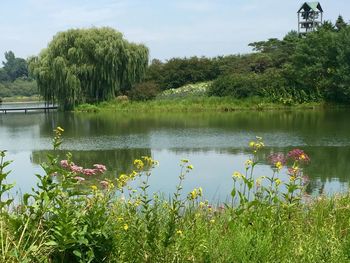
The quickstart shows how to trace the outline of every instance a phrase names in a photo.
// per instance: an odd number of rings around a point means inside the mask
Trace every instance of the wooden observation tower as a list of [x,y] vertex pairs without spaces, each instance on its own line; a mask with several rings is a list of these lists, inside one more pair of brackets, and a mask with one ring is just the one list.
[[323,10],[319,2],[305,2],[300,8],[297,13],[298,13],[298,33],[300,34],[304,34],[315,31],[317,27],[321,25],[323,21]]

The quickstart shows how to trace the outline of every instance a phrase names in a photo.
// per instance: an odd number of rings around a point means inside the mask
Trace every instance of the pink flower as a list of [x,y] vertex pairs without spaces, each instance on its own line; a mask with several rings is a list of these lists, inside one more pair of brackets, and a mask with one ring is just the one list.
[[290,151],[287,156],[293,160],[296,161],[300,161],[306,163],[310,162],[310,159],[308,155],[302,150],[298,149],[294,149]]
[[85,178],[78,176],[74,177],[74,180],[75,178],[78,182],[82,182],[85,181]]
[[70,170],[75,173],[82,173],[84,169],[83,168],[83,167],[78,166],[74,164],[70,166]]
[[91,176],[96,174],[96,170],[94,169],[84,169],[83,168],[82,173],[87,176]]
[[93,166],[97,172],[103,174],[107,169],[105,165],[99,164],[94,164]]
[[286,163],[286,158],[284,154],[282,153],[274,153],[270,155],[269,154],[268,159],[267,157],[269,163],[274,166],[279,162],[283,165],[287,164]]
[[61,159],[60,164],[63,168],[68,168],[69,166],[68,160],[62,160]]

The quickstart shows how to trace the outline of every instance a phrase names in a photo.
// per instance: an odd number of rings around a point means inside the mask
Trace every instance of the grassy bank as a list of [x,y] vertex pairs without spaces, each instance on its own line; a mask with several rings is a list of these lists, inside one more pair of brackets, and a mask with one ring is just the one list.
[[307,109],[320,108],[325,106],[323,102],[317,103],[308,103],[292,105],[287,105],[276,103],[272,103],[268,101],[257,97],[245,99],[237,99],[229,97],[208,97],[202,96],[200,97],[191,97],[171,99],[158,99],[140,102],[125,100],[115,100],[94,105],[88,104],[84,104],[77,107],[75,111],[82,112],[109,111],[154,112],[203,112],[201,111],[224,112],[242,110],[264,110],[287,109]]
[[[149,181],[153,171],[159,164],[148,156],[134,162],[134,171],[129,174],[123,174],[113,179],[107,179],[108,172],[103,164],[97,164],[92,168],[85,168],[73,163],[75,157],[69,154],[64,161],[53,155],[48,156],[48,161],[42,165],[47,175],[38,176],[39,181],[37,189],[18,198],[17,205],[6,198],[8,190],[13,186],[6,183],[6,178],[10,175],[7,170],[6,152],[0,152],[0,183],[1,187],[0,204],[0,262],[350,262],[350,235],[349,230],[350,208],[350,194],[332,197],[320,197],[316,199],[306,199],[303,192],[305,185],[303,168],[311,159],[300,149],[292,149],[286,157],[277,152],[270,156],[271,172],[270,176],[254,177],[254,169],[259,164],[258,153],[264,145],[260,137],[248,144],[252,152],[250,157],[245,163],[245,170],[233,172],[231,201],[223,204],[211,204],[205,200],[205,191],[199,186],[188,193],[183,193],[182,188],[194,168],[187,159],[180,162],[178,184],[174,186],[174,194],[169,198],[164,198],[158,193],[148,193]],[[56,128],[53,148],[57,150],[62,142],[61,136],[64,129]],[[285,169],[289,179],[282,180]]]

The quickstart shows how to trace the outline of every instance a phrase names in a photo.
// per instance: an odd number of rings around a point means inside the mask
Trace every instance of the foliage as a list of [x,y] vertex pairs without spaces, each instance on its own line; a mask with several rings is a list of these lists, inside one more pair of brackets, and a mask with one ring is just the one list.
[[256,83],[257,75],[254,73],[247,74],[236,74],[228,75],[220,77],[214,81],[208,95],[217,96],[231,96],[237,98],[244,98],[252,96],[257,95],[259,87],[257,81]]
[[129,96],[131,100],[140,101],[144,101],[152,99],[156,97],[159,92],[159,87],[155,82],[151,81],[146,81],[148,82],[144,82],[136,84],[133,87],[130,91],[129,94]]
[[174,58],[169,60],[165,63],[163,63],[158,60],[153,60],[151,64],[148,69],[146,76],[146,80],[151,80],[156,82],[160,87],[163,90],[178,88],[186,84],[200,82],[214,79],[218,76],[218,72],[217,68],[211,59],[203,57],[200,58],[196,57],[189,58]]
[[64,110],[71,109],[77,104],[87,102],[98,102],[113,98],[117,94],[130,88],[132,84],[140,80],[143,76],[148,63],[148,49],[143,45],[138,45],[126,41],[121,33],[114,30],[113,28],[106,28],[73,29],[63,32],[58,33],[49,44],[47,49],[43,50],[38,57],[31,58],[29,65],[31,71],[37,82],[40,93],[46,101],[57,101]]
[[0,82],[0,97],[8,97],[25,96],[29,97],[38,94],[36,82],[33,80],[16,79],[14,82]]
[[14,53],[11,51],[7,51],[9,52],[5,52],[5,57],[6,61],[4,62],[3,63],[3,67],[0,71],[0,82],[3,81],[13,81],[19,78],[27,78],[28,76],[28,66],[26,60],[22,58],[16,58]]
[[[350,194],[330,198],[322,197],[309,201],[304,195],[305,179],[302,168],[310,161],[309,155],[299,149],[293,149],[286,155],[276,152],[268,157],[271,167],[271,176],[256,176],[254,170],[260,162],[259,153],[264,146],[262,139],[258,137],[255,141],[250,141],[251,156],[245,163],[245,172],[233,172],[231,201],[224,204],[213,205],[204,199],[203,189],[199,186],[188,193],[183,193],[182,188],[193,167],[187,159],[181,160],[179,182],[169,200],[148,192],[152,170],[159,164],[150,157],[143,157],[133,162],[133,171],[112,180],[99,179],[95,184],[89,178],[99,174],[103,176],[106,172],[106,168],[98,163],[92,168],[85,168],[73,163],[74,156],[67,154],[66,159],[62,160],[53,155],[48,155],[48,161],[43,164],[45,175],[38,175],[39,183],[32,193],[23,195],[23,203],[11,210],[2,210],[0,221],[0,256],[3,262],[204,262],[350,262],[349,247],[348,219]],[[63,129],[59,127],[55,131],[53,144],[56,151],[61,145]],[[2,167],[6,168],[4,160],[6,152],[2,152]]]

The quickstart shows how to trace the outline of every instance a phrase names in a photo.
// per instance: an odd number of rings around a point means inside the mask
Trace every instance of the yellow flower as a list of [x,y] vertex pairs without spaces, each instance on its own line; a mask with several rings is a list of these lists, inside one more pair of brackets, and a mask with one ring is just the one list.
[[216,220],[212,219],[211,218],[210,223],[214,224],[216,222],[214,221]]
[[96,185],[92,185],[91,188],[92,190],[96,191],[98,189]]
[[135,160],[134,161],[134,165],[138,170],[142,170],[144,168],[144,164],[142,160],[138,159],[137,159]]
[[301,160],[305,160],[306,158],[306,157],[303,153],[300,157]]
[[129,227],[128,224],[124,224],[123,228],[126,232],[127,231]]
[[249,159],[250,160],[248,160],[245,162],[245,166],[248,167],[252,165],[253,163],[253,161]]
[[118,217],[117,220],[118,222],[122,222],[124,220],[123,217]]
[[255,142],[253,141],[252,140],[249,144],[249,147],[253,148],[255,146]]
[[192,170],[194,168],[193,165],[188,165],[187,168],[188,169]]
[[201,196],[202,196],[203,192],[202,188],[200,186],[198,189],[198,195]]
[[275,165],[278,170],[281,170],[283,168],[283,164],[279,161],[278,162],[277,161]]
[[276,186],[279,186],[281,184],[281,180],[278,178],[276,179],[275,180]]
[[183,232],[181,230],[177,230],[176,233],[181,236],[183,235]]
[[189,161],[188,159],[182,159],[181,162],[186,163],[190,162]]
[[64,129],[59,126],[58,125],[57,130],[60,132],[64,132]]
[[262,182],[262,180],[266,178],[266,176],[262,176],[256,179],[256,183],[257,187],[260,187]]
[[235,171],[232,176],[234,180],[235,179],[239,179],[243,177],[244,176],[240,173],[236,171]]

